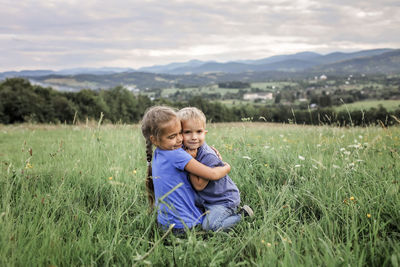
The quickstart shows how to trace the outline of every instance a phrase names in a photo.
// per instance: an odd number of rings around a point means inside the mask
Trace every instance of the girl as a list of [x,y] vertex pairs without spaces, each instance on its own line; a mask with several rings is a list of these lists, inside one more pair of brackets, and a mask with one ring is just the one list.
[[[212,180],[217,180],[229,173],[230,169],[229,163],[220,167],[210,168],[200,163],[182,149],[182,142],[181,123],[173,109],[169,107],[161,106],[156,106],[149,109],[145,114],[142,120],[141,130],[146,142],[146,151],[148,166],[148,171],[146,181],[146,185],[150,207],[156,206],[157,210],[157,219],[158,223],[163,229],[167,229],[173,223],[176,230],[184,230],[185,227],[191,228],[203,222],[202,214],[198,207],[195,206],[195,193],[187,177],[187,172]],[[153,157],[153,144],[156,147]],[[153,158],[153,167],[151,163]]]

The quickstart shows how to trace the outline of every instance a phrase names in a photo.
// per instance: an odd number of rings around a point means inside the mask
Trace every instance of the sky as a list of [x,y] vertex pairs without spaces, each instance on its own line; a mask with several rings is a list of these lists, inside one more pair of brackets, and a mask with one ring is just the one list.
[[111,1],[91,0],[0,0],[0,71],[46,69],[56,70],[85,67],[97,68],[104,67],[138,68],[148,66],[180,62],[196,59],[205,61],[210,60],[221,62],[250,59],[259,59],[277,55],[309,51],[325,54],[337,51],[346,52],[380,48],[400,48],[400,0],[394,0],[246,0],[162,0],[115,0]]

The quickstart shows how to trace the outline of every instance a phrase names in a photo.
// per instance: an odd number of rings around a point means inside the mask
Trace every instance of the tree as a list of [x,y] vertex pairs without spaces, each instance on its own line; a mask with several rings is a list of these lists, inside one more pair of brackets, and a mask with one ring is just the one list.
[[45,104],[43,99],[35,93],[29,81],[21,78],[10,78],[12,79],[7,79],[2,83],[0,85],[0,95],[3,117],[3,123],[10,123],[30,121],[45,122],[44,117],[42,113],[42,108]]
[[125,88],[121,86],[117,86],[109,90],[105,90],[101,91],[101,95],[104,101],[108,107],[108,113],[105,114],[106,118],[110,119],[113,122],[121,121],[126,123],[131,122],[135,122],[139,120],[141,115],[139,108],[138,101],[134,95],[129,91]]
[[282,94],[278,92],[275,97],[275,101],[274,102],[275,104],[279,104],[281,100],[282,95],[280,95]]
[[78,117],[82,119],[88,118],[95,119],[99,118],[101,113],[108,114],[109,110],[106,104],[102,98],[95,92],[89,89],[85,89],[75,94],[69,95],[72,97],[72,101],[77,105],[78,111]]

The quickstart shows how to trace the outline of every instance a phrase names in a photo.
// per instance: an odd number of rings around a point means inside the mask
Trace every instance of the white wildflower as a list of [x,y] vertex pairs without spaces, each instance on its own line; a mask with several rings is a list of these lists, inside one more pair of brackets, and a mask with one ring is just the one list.
[[298,164],[293,167],[298,168],[302,166]]
[[359,135],[359,139],[362,139],[364,137],[361,135]]
[[304,161],[305,159],[306,158],[300,155],[298,157],[299,159]]
[[321,147],[322,145],[321,144],[317,144],[317,147]]
[[341,153],[342,152],[346,150],[345,148],[340,148]]
[[271,147],[267,145],[263,147],[266,149],[269,149]]

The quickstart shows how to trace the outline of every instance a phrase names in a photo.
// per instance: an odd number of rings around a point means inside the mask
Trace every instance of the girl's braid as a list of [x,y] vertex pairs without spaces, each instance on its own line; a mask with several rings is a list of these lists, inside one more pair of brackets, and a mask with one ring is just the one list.
[[154,186],[152,176],[152,166],[151,164],[153,151],[152,146],[150,139],[146,139],[146,150],[147,166],[147,170],[146,185],[147,193],[149,204],[151,208],[154,206],[155,197],[154,194]]

